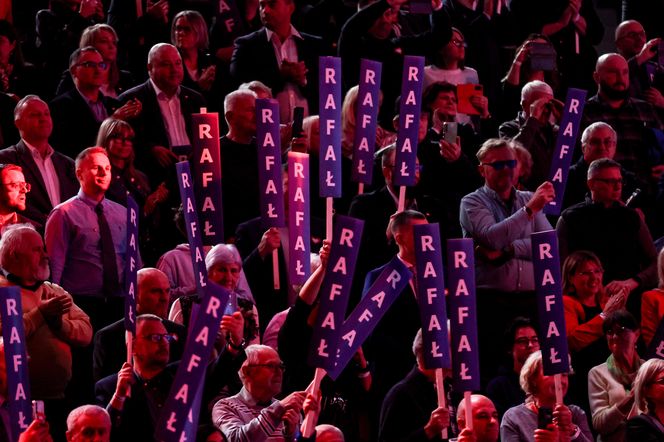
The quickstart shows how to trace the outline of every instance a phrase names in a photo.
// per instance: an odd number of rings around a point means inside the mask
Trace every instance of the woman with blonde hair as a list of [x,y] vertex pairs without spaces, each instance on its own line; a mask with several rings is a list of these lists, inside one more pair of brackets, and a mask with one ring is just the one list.
[[664,316],[664,248],[659,252],[657,261],[658,277],[658,287],[643,293],[641,304],[641,331],[644,342],[649,345],[655,334],[658,326]]
[[637,374],[634,384],[634,393],[636,405],[641,414],[630,419],[627,423],[625,442],[641,442],[660,441],[664,440],[664,360],[658,359],[650,359],[641,366]]

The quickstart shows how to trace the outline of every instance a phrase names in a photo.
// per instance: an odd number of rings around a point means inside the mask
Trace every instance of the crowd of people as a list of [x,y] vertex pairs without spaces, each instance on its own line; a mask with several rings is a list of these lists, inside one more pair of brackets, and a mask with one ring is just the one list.
[[[417,441],[451,439],[466,442],[660,441],[664,439],[664,361],[651,358],[664,335],[658,334],[664,303],[664,181],[664,1],[623,1],[613,53],[596,53],[605,30],[592,0],[423,0],[296,0],[40,0],[0,2],[0,287],[20,287],[31,397],[45,404],[45,418],[36,418],[20,436],[20,441],[153,441],[183,353],[196,302],[200,302],[174,164],[191,154],[193,113],[219,112],[223,243],[204,246],[207,277],[236,295],[237,310],[222,317],[202,387],[197,441]],[[323,378],[319,394],[308,387],[315,374],[307,359],[331,246],[325,235],[326,201],[319,196],[319,55],[341,57],[343,96],[340,155],[343,196],[334,199],[334,211],[365,222],[348,308],[354,308],[388,261],[396,256],[415,273],[414,225],[438,222],[441,239],[472,238],[474,242],[481,389],[463,400],[463,392],[454,391],[451,370],[444,370],[445,406],[438,405],[436,372],[425,364],[416,279],[411,280],[336,381]],[[291,151],[310,154],[311,275],[304,285],[292,283],[287,272],[290,249],[288,228],[263,228],[260,209],[256,100],[266,98],[278,102],[284,189],[288,186],[286,155]],[[530,234],[555,229],[559,245],[566,333],[572,370],[558,379],[566,398],[560,403],[554,378],[543,371]],[[401,207],[396,165],[402,69],[407,54],[425,57],[417,152],[416,184],[406,188]],[[357,117],[360,62],[364,58],[382,62],[373,182],[360,186],[351,179]],[[584,89],[587,94],[564,194],[557,196],[550,173],[568,88]],[[129,350],[125,343],[124,320],[128,196],[139,205],[139,256],[136,298],[136,333]],[[3,353],[0,357],[0,440],[16,440],[8,418],[7,369]],[[312,437],[304,437],[299,428],[307,412],[319,418]],[[545,215],[545,207],[554,200],[563,202],[560,216]],[[300,130],[292,121],[300,110],[304,116]],[[280,270],[280,285],[272,283],[275,269]]]

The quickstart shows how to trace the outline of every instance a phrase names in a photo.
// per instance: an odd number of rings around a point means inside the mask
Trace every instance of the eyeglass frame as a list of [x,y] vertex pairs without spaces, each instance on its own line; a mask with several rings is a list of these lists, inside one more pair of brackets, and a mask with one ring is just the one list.
[[7,183],[2,183],[2,186],[5,187],[11,191],[23,191],[27,193],[31,191],[31,184],[27,182],[11,182]]
[[[160,343],[164,341],[170,344],[176,341],[177,341],[177,337],[171,334],[167,333],[163,334],[158,333],[154,333],[152,334],[144,335],[140,336],[141,338],[149,341],[153,343]],[[160,338],[157,340],[155,340],[154,336],[158,336]]]

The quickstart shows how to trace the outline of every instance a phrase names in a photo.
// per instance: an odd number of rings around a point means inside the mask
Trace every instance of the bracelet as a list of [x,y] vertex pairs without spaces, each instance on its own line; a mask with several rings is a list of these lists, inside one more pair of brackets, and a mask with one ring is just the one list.
[[578,425],[574,425],[574,430],[570,437],[572,441],[578,438],[581,432],[581,430],[579,426]]
[[368,364],[364,367],[357,367],[357,372],[360,373],[368,373],[370,370]]
[[358,378],[362,379],[367,378],[372,375],[371,374],[370,371],[366,370],[368,371],[363,371],[358,373],[357,376]]
[[228,346],[235,350],[241,350],[245,347],[246,341],[244,339],[238,344],[237,345],[233,343],[231,339],[229,339],[228,342]]

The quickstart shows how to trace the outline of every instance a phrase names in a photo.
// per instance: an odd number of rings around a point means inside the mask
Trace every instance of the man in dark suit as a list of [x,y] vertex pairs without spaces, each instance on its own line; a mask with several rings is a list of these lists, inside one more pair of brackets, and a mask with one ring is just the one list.
[[69,63],[69,70],[74,82],[75,88],[56,97],[50,104],[54,125],[51,141],[55,148],[73,158],[84,149],[95,145],[99,128],[103,120],[113,115],[119,106],[117,100],[103,95],[100,90],[104,80],[104,72],[108,69],[108,65],[103,59],[100,53],[93,47],[78,48],[71,56]]
[[[136,315],[151,314],[160,317],[168,333],[177,338],[170,344],[170,362],[180,360],[186,337],[186,329],[181,325],[167,320],[168,313],[170,286],[167,276],[160,270],[153,268],[141,268],[137,275],[138,286],[136,302]],[[112,324],[103,328],[96,333],[94,339],[93,366],[93,377],[95,381],[117,372],[121,367],[126,358],[124,318]]]
[[49,144],[49,140],[53,127],[48,105],[36,95],[28,95],[18,102],[14,111],[15,119],[15,124],[20,134],[21,140],[16,144],[0,151],[0,163],[8,163],[17,165],[21,167],[26,181],[31,187],[30,195],[26,202],[26,209],[22,214],[28,218],[44,225],[47,217],[53,207],[75,195],[79,187],[75,174],[74,163],[72,159],[54,150]]
[[146,172],[155,188],[163,181],[172,174],[173,165],[177,159],[173,151],[174,147],[190,145],[191,135],[191,115],[200,111],[205,105],[203,97],[198,93],[181,85],[184,73],[182,59],[177,49],[169,44],[161,43],[152,47],[149,53],[147,67],[150,78],[146,82],[127,91],[118,98],[124,103],[135,99],[142,103],[142,112],[129,120],[136,133],[135,145],[139,147],[136,151],[137,166]]
[[294,0],[260,0],[259,5],[260,16],[264,27],[248,35],[236,39],[230,67],[231,74],[238,83],[259,80],[271,88],[280,105],[280,117],[282,124],[292,120],[292,111],[295,106],[302,106],[312,114],[318,114],[318,56],[323,54],[322,40],[318,37],[298,32],[291,24],[291,17],[295,8]]

